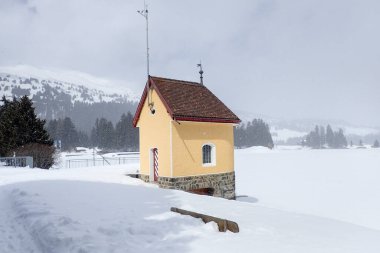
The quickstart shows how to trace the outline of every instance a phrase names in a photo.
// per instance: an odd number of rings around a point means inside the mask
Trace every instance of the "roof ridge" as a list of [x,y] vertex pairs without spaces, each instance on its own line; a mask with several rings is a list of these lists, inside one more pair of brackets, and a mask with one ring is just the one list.
[[180,80],[176,79],[167,78],[154,76],[149,76],[154,79],[159,79],[169,82],[179,84],[183,84],[199,86],[204,87],[201,84],[193,81]]

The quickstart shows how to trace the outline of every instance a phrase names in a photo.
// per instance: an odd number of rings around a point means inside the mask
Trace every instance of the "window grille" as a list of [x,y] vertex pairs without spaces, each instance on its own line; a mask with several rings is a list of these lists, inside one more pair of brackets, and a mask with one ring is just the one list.
[[204,145],[203,148],[203,164],[211,164],[212,162],[212,146],[210,145]]

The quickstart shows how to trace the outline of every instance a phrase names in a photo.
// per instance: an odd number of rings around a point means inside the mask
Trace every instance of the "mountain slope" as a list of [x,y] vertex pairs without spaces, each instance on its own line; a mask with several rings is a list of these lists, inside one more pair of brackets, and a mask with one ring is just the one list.
[[47,92],[53,92],[52,96],[56,97],[60,92],[71,96],[72,103],[77,102],[95,103],[96,102],[136,102],[138,98],[130,89],[119,83],[112,82],[108,80],[94,77],[88,74],[72,71],[48,70],[40,69],[33,67],[21,65],[13,67],[0,67],[0,80],[1,94],[7,96],[20,95],[29,91],[30,97],[38,96]]
[[13,67],[0,67],[0,95],[10,99],[14,96],[19,97],[25,95],[29,96],[33,100],[38,116],[48,120],[66,117],[71,117],[78,128],[88,132],[91,128],[96,118],[103,117],[115,122],[120,118],[121,114],[129,111],[133,113],[136,107],[138,99],[136,95],[129,89],[119,82],[114,82],[104,79],[97,78],[87,74],[73,71],[48,70],[27,66],[17,66]]

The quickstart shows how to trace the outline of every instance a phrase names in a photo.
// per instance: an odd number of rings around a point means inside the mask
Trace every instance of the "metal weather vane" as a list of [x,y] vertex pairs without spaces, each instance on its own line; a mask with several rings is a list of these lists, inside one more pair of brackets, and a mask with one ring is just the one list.
[[199,64],[197,64],[197,67],[201,68],[200,69],[199,73],[200,75],[200,84],[203,85],[203,72],[204,74],[202,67],[202,65],[201,60]]

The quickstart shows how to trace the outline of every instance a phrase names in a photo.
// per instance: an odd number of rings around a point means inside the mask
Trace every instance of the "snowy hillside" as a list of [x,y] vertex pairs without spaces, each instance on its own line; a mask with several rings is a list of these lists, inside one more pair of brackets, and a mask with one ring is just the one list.
[[287,128],[281,128],[277,126],[272,126],[271,125],[270,130],[274,143],[278,143],[283,142],[285,143],[292,138],[300,138],[305,136],[309,133],[307,132],[294,130]]
[[[380,149],[352,150],[312,150],[251,148],[236,151],[236,174],[238,201],[191,194],[180,191],[160,189],[153,185],[125,176],[126,172],[135,172],[139,164],[54,170],[50,171],[0,167],[0,233],[0,248],[2,253],[19,252],[166,252],[241,252],[280,253],[331,252],[335,253],[380,252],[380,231],[379,206],[380,190],[378,180],[380,173],[377,166],[380,162]],[[240,226],[240,233],[219,233],[214,223],[205,224],[200,220],[170,212],[172,206],[235,220]]]
[[295,144],[299,141],[297,139],[305,136],[318,125],[326,126],[329,124],[336,130],[342,128],[348,139],[356,142],[360,139],[369,144],[373,144],[373,142],[376,138],[380,139],[380,127],[357,126],[341,120],[332,120],[310,119],[287,119],[277,118],[265,115],[236,110],[237,114],[242,121],[245,124],[255,118],[260,118],[269,124],[273,140],[277,144]]
[[33,100],[37,96],[43,96],[47,90],[53,96],[53,100],[59,98],[59,94],[63,93],[70,96],[72,103],[77,102],[93,103],[96,102],[118,102],[137,101],[137,96],[128,88],[127,84],[117,83],[104,79],[97,78],[88,74],[72,71],[53,70],[41,69],[29,66],[20,65],[12,67],[0,67],[0,89],[1,95],[8,97],[24,95],[30,95]]
[[36,109],[36,112],[39,117],[47,120],[70,117],[78,129],[89,133],[97,118],[104,117],[114,123],[118,121],[123,113],[134,112],[137,106],[137,96],[128,88],[128,84],[99,78],[83,73],[71,71],[41,69],[24,65],[12,67],[0,67],[0,97],[4,95],[10,100],[13,96],[19,97],[27,94],[32,100]]

